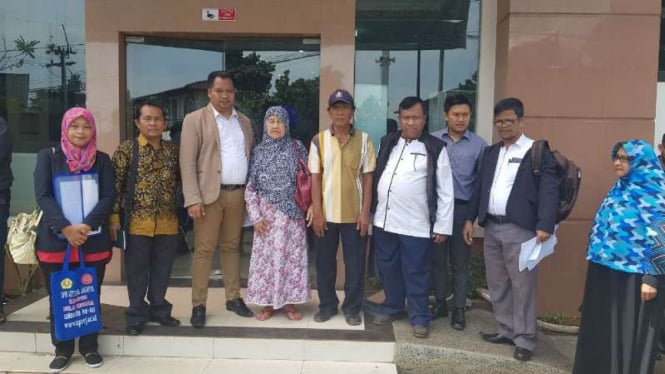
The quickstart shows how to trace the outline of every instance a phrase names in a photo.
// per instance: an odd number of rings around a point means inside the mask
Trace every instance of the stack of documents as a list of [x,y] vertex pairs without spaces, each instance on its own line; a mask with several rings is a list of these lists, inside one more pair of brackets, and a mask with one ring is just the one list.
[[555,233],[547,240],[541,243],[537,243],[537,238],[535,237],[521,244],[521,247],[519,259],[519,272],[528,269],[529,271],[533,270],[540,261],[554,252],[554,248],[557,243],[556,232],[558,226],[554,228]]

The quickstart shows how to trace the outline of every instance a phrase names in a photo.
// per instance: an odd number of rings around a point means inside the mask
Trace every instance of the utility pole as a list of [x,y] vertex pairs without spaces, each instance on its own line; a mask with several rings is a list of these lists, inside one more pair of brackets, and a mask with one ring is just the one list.
[[68,110],[68,96],[67,79],[66,68],[76,63],[72,61],[66,61],[72,55],[77,54],[70,46],[64,24],[61,24],[67,45],[62,46],[62,45],[57,46],[52,43],[47,45],[47,54],[55,56],[60,62],[54,62],[52,58],[49,64],[44,65],[48,68],[51,67],[60,67],[61,73],[61,84],[63,95],[64,110]]

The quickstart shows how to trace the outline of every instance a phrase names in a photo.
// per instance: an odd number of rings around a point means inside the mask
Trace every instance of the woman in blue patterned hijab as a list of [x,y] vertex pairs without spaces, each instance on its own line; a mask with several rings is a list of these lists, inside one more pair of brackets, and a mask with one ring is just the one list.
[[309,301],[310,291],[308,277],[306,227],[303,212],[295,202],[296,182],[296,174],[299,160],[307,161],[307,152],[302,143],[292,139],[289,134],[289,118],[287,110],[282,107],[276,106],[268,109],[265,115],[263,141],[254,148],[250,162],[248,183],[245,193],[248,216],[254,226],[254,234],[247,292],[247,302],[263,306],[262,310],[255,315],[258,320],[266,320],[281,309],[289,320],[298,320],[302,318],[302,314],[296,310],[294,305]]
[[587,257],[589,264],[582,308],[582,318],[573,373],[653,373],[657,340],[665,304],[665,232],[665,173],[652,146],[643,140],[630,140],[616,144],[612,151],[613,166],[618,179],[599,207],[591,230]]

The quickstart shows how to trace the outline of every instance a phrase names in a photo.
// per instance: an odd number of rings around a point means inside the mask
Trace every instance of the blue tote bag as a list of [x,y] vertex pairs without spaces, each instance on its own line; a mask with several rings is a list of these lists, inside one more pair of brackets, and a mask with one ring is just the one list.
[[62,270],[51,274],[50,281],[50,287],[53,310],[54,327],[56,340],[65,341],[100,331],[102,329],[101,314],[96,269],[92,267],[86,267],[81,248],[79,250],[80,268],[72,270],[69,269],[71,247],[68,243]]

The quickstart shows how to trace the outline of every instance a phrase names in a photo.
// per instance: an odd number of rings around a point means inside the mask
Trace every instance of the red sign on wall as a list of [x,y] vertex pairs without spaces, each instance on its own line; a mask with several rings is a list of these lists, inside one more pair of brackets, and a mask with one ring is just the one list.
[[202,19],[205,21],[236,21],[236,8],[202,8]]

